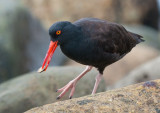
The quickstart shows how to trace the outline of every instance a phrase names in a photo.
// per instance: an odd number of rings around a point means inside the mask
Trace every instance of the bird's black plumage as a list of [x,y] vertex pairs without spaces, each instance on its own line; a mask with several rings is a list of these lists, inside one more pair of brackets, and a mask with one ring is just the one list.
[[127,53],[131,51],[134,46],[139,43],[143,41],[141,36],[137,34],[128,31],[121,25],[103,20],[98,19],[94,18],[83,18],[73,23],[66,21],[57,22],[52,25],[49,30],[49,34],[51,37],[51,39],[47,53],[41,68],[37,72],[42,72],[46,70],[51,60],[53,54],[58,45],[60,45],[60,47],[63,53],[70,58],[82,64],[88,65],[84,71],[78,75],[78,76],[63,87],[57,90],[57,92],[61,92],[61,94],[56,98],[59,99],[66,93],[70,88],[71,90],[69,98],[71,99],[73,95],[75,90],[76,84],[84,75],[92,69],[92,67],[96,67],[99,71],[99,73],[96,77],[96,79],[92,94],[95,94],[103,74],[104,68],[109,65],[117,61],[127,54]]
[[[127,53],[131,51],[132,48],[142,41],[142,36],[139,35],[128,31],[121,25],[103,20],[98,19],[94,18],[84,18],[72,23],[66,21],[53,24],[49,30],[49,32],[52,41],[57,41],[58,39],[58,42],[63,53],[70,58],[82,64],[93,66],[97,68],[101,74],[102,74],[105,67],[117,61],[127,54]],[[57,36],[55,35],[55,31],[59,30],[59,28],[62,32],[61,36]]]

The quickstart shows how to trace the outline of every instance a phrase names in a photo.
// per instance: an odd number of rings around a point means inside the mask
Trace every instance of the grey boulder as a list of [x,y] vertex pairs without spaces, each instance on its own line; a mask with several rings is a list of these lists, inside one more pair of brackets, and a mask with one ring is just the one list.
[[[31,108],[55,102],[57,97],[59,93],[56,93],[56,89],[63,87],[67,83],[74,78],[83,71],[84,68],[74,67],[55,67],[53,68],[49,68],[46,72],[40,73],[35,72],[23,75],[12,80],[6,82],[0,85],[0,113],[21,113]],[[76,87],[75,93],[73,97],[73,98],[82,96],[86,95],[90,95],[94,85],[95,79],[94,79],[97,73],[98,72],[94,70],[90,72],[79,81]],[[104,81],[102,81],[99,86],[98,91],[99,92],[105,91],[106,86]],[[67,94],[59,101],[63,100],[68,99],[69,94]]]

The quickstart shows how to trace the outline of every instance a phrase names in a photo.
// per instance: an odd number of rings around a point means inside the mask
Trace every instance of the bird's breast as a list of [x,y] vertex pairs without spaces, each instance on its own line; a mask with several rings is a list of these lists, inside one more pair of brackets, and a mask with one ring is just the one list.
[[97,55],[94,54],[93,47],[91,47],[91,45],[86,44],[88,43],[80,42],[71,42],[63,45],[60,45],[60,47],[62,51],[67,57],[71,58],[71,59],[83,64],[88,65],[92,62],[94,61],[92,60],[96,58],[93,57]]

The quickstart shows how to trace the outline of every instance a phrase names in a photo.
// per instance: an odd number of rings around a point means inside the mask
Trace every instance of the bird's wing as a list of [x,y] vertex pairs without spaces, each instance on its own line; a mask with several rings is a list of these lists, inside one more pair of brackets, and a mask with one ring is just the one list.
[[[81,19],[73,23],[74,24],[81,27],[83,31],[88,38],[85,40],[89,40],[92,39],[96,44],[96,46],[102,49],[103,49],[104,52],[112,53],[116,53],[120,55],[120,56],[127,53],[128,52],[138,43],[134,36],[131,32],[129,32],[121,25],[114,23],[109,22],[107,21],[94,18],[83,18],[85,19]],[[138,36],[137,34],[136,36]]]

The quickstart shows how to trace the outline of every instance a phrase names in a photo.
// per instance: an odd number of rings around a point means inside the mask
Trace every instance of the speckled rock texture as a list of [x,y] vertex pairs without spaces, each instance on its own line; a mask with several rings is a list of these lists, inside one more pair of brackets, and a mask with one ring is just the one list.
[[[6,82],[0,85],[0,113],[21,113],[34,107],[35,107],[55,102],[57,102],[56,97],[60,94],[56,92],[56,89],[63,87],[65,85],[83,71],[86,68],[75,67],[77,66],[71,67],[66,67],[68,66],[64,67],[56,67],[48,68],[46,72],[40,73],[34,72],[26,74]],[[89,72],[77,83],[75,92],[73,98],[88,95],[90,95],[92,91],[94,85],[95,79],[97,72],[94,68],[91,72]],[[99,92],[105,91],[106,86],[104,81],[102,81],[99,86],[98,91]],[[69,94],[67,93],[60,101],[64,100],[69,99]]]
[[103,93],[99,93],[95,95],[91,96],[91,95],[79,98],[58,102],[51,104],[45,105],[41,107],[34,108],[24,113],[160,113],[160,78],[159,80],[149,81],[150,82],[141,83],[134,85],[133,85],[119,89],[108,91]]

